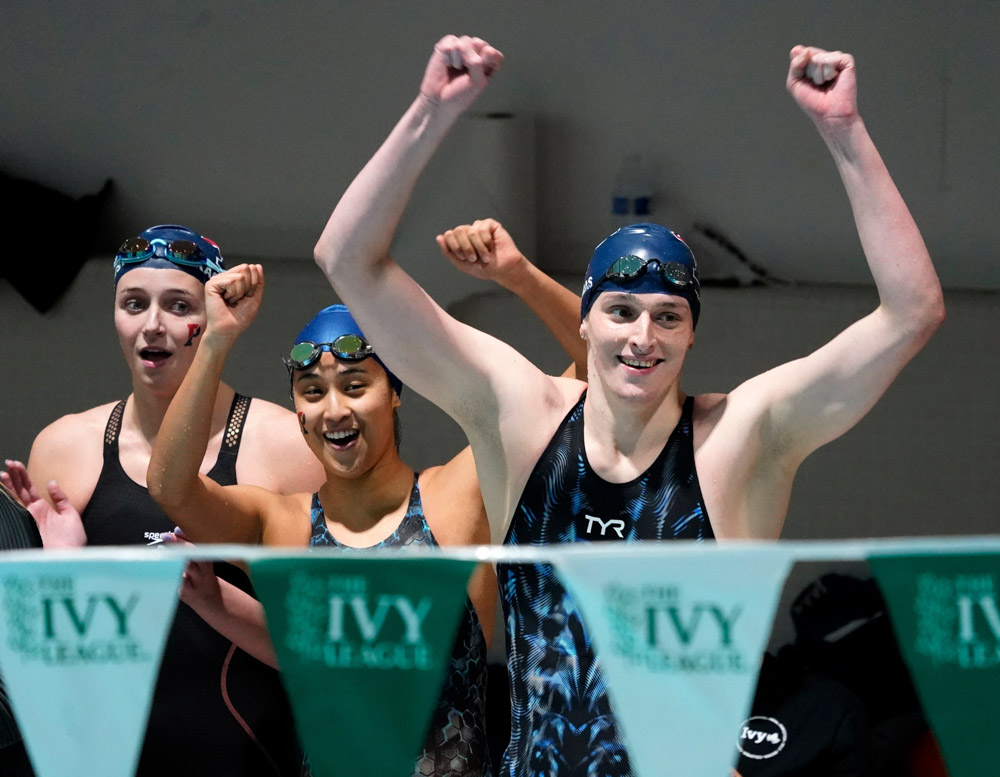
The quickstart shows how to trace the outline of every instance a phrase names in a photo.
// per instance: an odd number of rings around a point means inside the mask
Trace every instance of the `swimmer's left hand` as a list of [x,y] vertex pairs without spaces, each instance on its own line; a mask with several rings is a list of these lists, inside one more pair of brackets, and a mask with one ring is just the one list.
[[437,236],[436,241],[443,255],[459,270],[474,277],[495,282],[509,289],[515,284],[515,277],[528,261],[518,248],[509,234],[499,222],[492,218],[474,221],[471,225],[459,225]]
[[856,119],[858,115],[857,102],[857,88],[854,59],[851,55],[838,51],[828,51],[814,47],[797,45],[791,49],[789,68],[785,86],[798,104],[814,122],[841,122]]

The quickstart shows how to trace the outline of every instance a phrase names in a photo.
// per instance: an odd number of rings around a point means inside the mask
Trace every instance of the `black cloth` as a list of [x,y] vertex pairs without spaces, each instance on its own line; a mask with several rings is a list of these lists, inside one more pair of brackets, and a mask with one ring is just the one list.
[[[209,626],[187,605],[180,603],[167,640],[137,773],[138,777],[173,775],[181,777],[298,777],[302,766],[302,755],[295,730],[293,716],[278,672],[243,652]],[[118,453],[118,439],[125,402],[120,402],[112,411],[105,434],[103,468],[94,492],[82,516],[90,545],[159,544],[162,534],[171,530],[175,524],[157,507],[145,489],[130,479],[121,466]],[[208,476],[225,486],[236,482],[236,459],[250,398],[235,396],[218,459]],[[252,595],[253,591],[248,576],[231,564],[216,564],[216,574]]]
[[[0,550],[8,550],[34,548],[42,548],[42,542],[36,524],[28,511],[5,492],[0,494]],[[6,692],[0,679],[0,774],[4,777],[30,777],[33,773],[21,740],[21,735],[17,727]]]
[[871,774],[871,729],[864,705],[851,691],[838,681],[805,668],[792,656],[780,658],[765,654],[750,718],[744,722],[738,735],[739,760],[736,770],[744,777],[866,777]]

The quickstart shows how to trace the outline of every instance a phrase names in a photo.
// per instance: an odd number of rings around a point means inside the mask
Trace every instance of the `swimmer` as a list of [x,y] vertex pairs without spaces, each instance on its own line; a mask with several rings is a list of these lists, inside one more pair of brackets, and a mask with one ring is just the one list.
[[[9,476],[16,481],[15,493],[34,515],[46,546],[160,544],[176,525],[154,504],[147,491],[145,477],[152,448],[168,406],[201,346],[206,319],[204,283],[225,270],[219,246],[186,227],[162,224],[124,241],[114,261],[114,322],[133,386],[128,398],[60,418],[40,432],[34,441],[27,470],[18,462],[8,464]],[[291,713],[278,673],[234,646],[181,603],[168,638],[137,774],[298,776],[303,761]],[[322,472],[298,434],[294,415],[277,405],[238,394],[224,384],[214,396],[209,423],[209,438],[197,467],[219,482],[250,484],[285,494],[310,489],[322,482]],[[246,574],[232,565],[219,565],[216,572],[244,591],[252,590]],[[41,497],[31,483],[47,484],[48,502]],[[189,714],[193,704],[200,714]]]
[[[404,386],[369,343],[345,306],[335,305],[322,309],[291,341],[286,361],[299,431],[326,473],[326,482],[316,491],[284,496],[259,488],[220,486],[199,472],[198,463],[208,438],[210,412],[226,358],[235,341],[257,315],[264,288],[263,271],[254,264],[213,278],[206,286],[207,316],[200,349],[163,421],[146,476],[152,495],[193,542],[239,542],[279,546],[357,548],[488,544],[489,531],[472,453],[467,447],[448,463],[416,473],[400,458],[398,414]],[[495,621],[496,579],[491,567],[482,564],[470,579],[466,608],[428,738],[414,765],[414,775],[449,777],[491,774],[486,755],[485,700],[486,647]],[[494,250],[479,263],[483,276],[515,288],[529,306],[564,311],[562,318],[549,318],[554,332],[563,336],[576,329],[575,295],[536,271],[511,242],[494,238],[501,225],[490,221],[488,226],[462,225],[446,233],[456,239],[472,236]],[[205,608],[219,613],[219,628],[234,628],[243,638],[259,646],[262,618],[239,608],[211,579],[190,568],[190,582],[203,591]],[[469,747],[467,758],[455,758]]]
[[[503,54],[479,38],[448,36],[438,42],[424,72],[419,94],[380,148],[343,194],[315,248],[315,259],[379,353],[408,385],[444,409],[461,425],[474,451],[493,539],[507,544],[688,539],[777,538],[784,523],[795,473],[808,454],[849,430],[866,414],[945,318],[941,288],[924,243],[858,114],[854,59],[850,55],[802,46],[793,47],[785,86],[819,131],[833,157],[851,203],[860,240],[880,297],[879,307],[809,355],[749,379],[730,392],[689,396],[680,389],[682,370],[702,307],[695,259],[678,235],[657,224],[625,226],[597,247],[585,277],[579,331],[588,348],[588,384],[544,375],[510,347],[451,318],[389,256],[393,236],[420,174],[452,126],[499,72]],[[601,669],[577,608],[547,566],[499,565],[498,573],[506,623],[512,694],[512,733],[501,775],[628,775],[628,752],[620,740]]]

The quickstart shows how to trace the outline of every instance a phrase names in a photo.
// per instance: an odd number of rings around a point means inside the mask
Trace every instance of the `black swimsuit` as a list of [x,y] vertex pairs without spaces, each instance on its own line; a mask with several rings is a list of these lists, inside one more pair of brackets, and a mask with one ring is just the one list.
[[[620,740],[601,668],[576,605],[556,577],[550,565],[498,564],[498,577],[507,628],[507,646],[511,691],[512,733],[501,772],[505,777],[556,776],[622,777],[631,773],[627,752]],[[687,398],[679,421],[658,457],[642,475],[627,483],[616,484],[605,481],[592,470],[585,454],[583,417],[584,395],[566,416],[529,476],[505,540],[505,545],[544,545],[573,542],[713,539],[695,468],[692,438],[692,398]]]
[[[184,603],[180,603],[167,640],[138,770],[137,776],[178,775],[185,777],[299,777],[303,762],[291,710],[277,671],[249,656],[209,626]],[[125,404],[124,400],[113,409],[104,436],[104,463],[96,488],[82,515],[89,545],[159,544],[162,533],[171,531],[174,524],[151,499],[147,490],[127,476],[119,460],[118,441]],[[219,456],[208,476],[222,485],[236,484],[236,459],[251,398],[236,395],[232,404]],[[231,564],[215,564],[216,575],[253,594],[248,576]]]

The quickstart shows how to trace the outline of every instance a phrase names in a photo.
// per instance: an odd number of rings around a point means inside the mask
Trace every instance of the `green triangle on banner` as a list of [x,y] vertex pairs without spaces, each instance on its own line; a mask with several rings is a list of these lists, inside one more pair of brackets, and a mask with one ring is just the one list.
[[997,601],[1000,590],[1000,554],[917,554],[911,555],[871,555],[868,561],[886,599],[901,652],[906,660],[928,719],[936,735],[952,777],[979,777],[993,772],[995,758],[989,746],[1000,711],[1000,612]]
[[304,556],[262,559],[249,562],[254,585],[265,610],[269,627],[299,731],[316,777],[363,774],[369,777],[410,775],[427,735],[466,600],[466,585],[476,562],[419,554],[374,554],[328,555],[314,552]]

